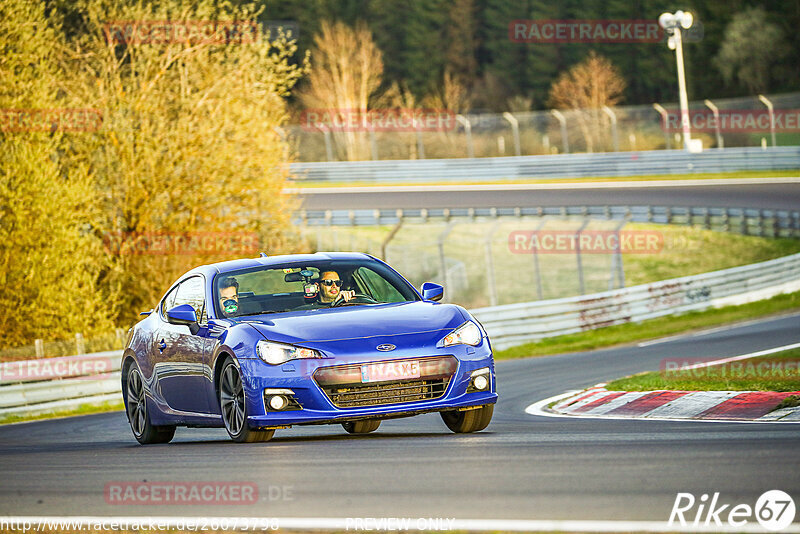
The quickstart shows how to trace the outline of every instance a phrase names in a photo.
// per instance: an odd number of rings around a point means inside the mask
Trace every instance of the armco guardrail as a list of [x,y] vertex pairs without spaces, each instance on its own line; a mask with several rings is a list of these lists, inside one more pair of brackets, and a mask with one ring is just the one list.
[[[470,310],[486,328],[496,350],[548,337],[584,331],[610,325],[634,322],[680,313],[764,299],[779,294],[800,290],[800,253],[771,261],[584,296]],[[10,415],[34,415],[91,403],[120,400],[120,353],[116,351],[95,354],[0,364],[0,418]]]
[[496,350],[544,338],[580,332],[606,326],[640,321],[674,314],[748,302],[772,297],[778,294],[800,290],[800,253],[766,262],[589,295],[544,301],[496,306],[470,310],[488,331]]
[[401,221],[410,222],[426,222],[432,220],[467,220],[483,218],[540,217],[587,217],[599,219],[668,224],[698,225],[708,229],[737,232],[741,234],[777,237],[800,237],[800,211],[738,208],[647,206],[582,206],[552,207],[469,208],[328,210],[299,210],[294,217],[294,223],[309,226],[360,226],[393,225]]
[[58,410],[73,409],[85,404],[94,404],[122,400],[120,388],[120,369],[121,351],[108,351],[99,353],[34,360],[24,360],[0,363],[0,420],[12,416],[30,416],[54,412]]
[[506,157],[409,160],[295,163],[290,165],[290,171],[297,181],[310,182],[405,182],[485,180],[540,178],[614,177],[649,175],[724,172],[746,170],[779,170],[800,168],[800,146],[764,148],[750,147],[705,150],[701,153],[692,153],[682,150],[668,150]]

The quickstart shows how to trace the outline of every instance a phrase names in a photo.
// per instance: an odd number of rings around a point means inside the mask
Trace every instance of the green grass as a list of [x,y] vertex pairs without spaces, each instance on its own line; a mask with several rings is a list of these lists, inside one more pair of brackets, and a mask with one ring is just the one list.
[[308,182],[301,179],[289,182],[291,188],[296,188],[351,187],[355,186],[360,187],[411,186],[471,184],[475,185],[518,184],[578,183],[626,181],[682,180],[766,178],[771,177],[794,177],[800,175],[800,169],[787,170],[743,171],[720,173],[703,173],[644,175],[617,177],[606,177],[602,176],[592,177],[540,179],[509,179],[489,180],[443,181],[433,181],[411,182],[400,179],[389,183],[361,182],[354,181]]
[[686,332],[789,311],[800,310],[800,291],[789,294],[776,296],[770,299],[737,306],[732,306],[675,316],[613,326],[580,333],[549,338],[495,352],[495,359],[508,359],[548,355],[591,350],[653,339]]
[[89,414],[100,413],[124,410],[124,406],[122,401],[111,401],[103,403],[91,403],[83,404],[74,409],[56,410],[51,412],[30,416],[10,416],[0,417],[0,424],[16,423],[17,422],[30,421]]
[[620,391],[643,391],[666,390],[691,391],[772,391],[787,392],[800,390],[800,371],[797,366],[800,359],[800,348],[754,358],[694,369],[678,369],[683,363],[676,358],[671,362],[664,362],[660,371],[645,372],[615,380],[605,385],[606,389]]

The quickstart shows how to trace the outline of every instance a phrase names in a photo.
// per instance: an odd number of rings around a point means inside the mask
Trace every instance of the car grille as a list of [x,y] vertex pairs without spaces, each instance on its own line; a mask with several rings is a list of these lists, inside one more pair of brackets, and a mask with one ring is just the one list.
[[350,408],[376,406],[432,400],[442,397],[446,391],[451,378],[457,368],[457,360],[450,355],[440,357],[416,358],[420,365],[420,377],[388,381],[361,383],[360,365],[349,365],[320,368],[314,373],[314,378],[333,405],[339,408]]
[[448,379],[435,379],[429,380],[416,379],[410,380],[347,386],[336,386],[323,389],[328,397],[335,406],[342,408],[372,406],[436,399],[444,395],[449,381]]

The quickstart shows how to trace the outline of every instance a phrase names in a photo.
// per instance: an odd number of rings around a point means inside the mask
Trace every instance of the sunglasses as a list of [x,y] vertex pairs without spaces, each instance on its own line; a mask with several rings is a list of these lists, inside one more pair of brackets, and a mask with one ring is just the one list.
[[326,286],[329,287],[335,285],[338,287],[342,287],[342,281],[340,280],[332,280],[328,279],[330,280],[322,280],[321,283]]

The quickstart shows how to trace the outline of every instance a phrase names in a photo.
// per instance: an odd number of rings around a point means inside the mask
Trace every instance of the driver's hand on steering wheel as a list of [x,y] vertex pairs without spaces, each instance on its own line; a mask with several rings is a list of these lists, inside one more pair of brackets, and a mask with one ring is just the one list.
[[353,298],[355,294],[355,290],[344,290],[334,299],[334,303],[340,300],[344,300],[344,302],[348,302]]

